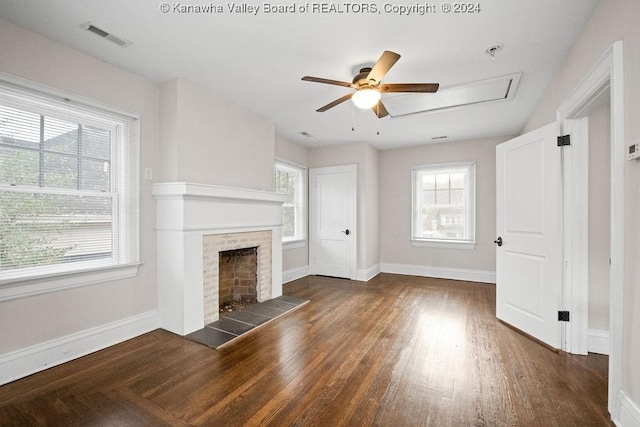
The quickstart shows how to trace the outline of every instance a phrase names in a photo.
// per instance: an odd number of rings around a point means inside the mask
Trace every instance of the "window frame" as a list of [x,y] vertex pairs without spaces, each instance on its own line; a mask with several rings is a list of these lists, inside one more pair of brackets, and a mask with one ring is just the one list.
[[[88,99],[63,92],[49,87],[0,72],[0,87],[3,99],[3,105],[43,116],[65,120],[72,119],[74,123],[99,127],[110,131],[112,144],[117,147],[110,154],[110,188],[106,191],[48,187],[37,185],[27,185],[15,186],[0,184],[0,188],[5,192],[14,192],[69,195],[89,195],[112,198],[111,232],[112,236],[112,256],[104,260],[89,260],[0,271],[0,302],[14,299],[109,281],[113,281],[136,276],[140,263],[140,228],[139,224],[140,190],[139,160],[140,152],[139,128],[140,122],[138,114],[116,108]],[[127,246],[127,256],[120,252]],[[62,106],[67,106],[66,112]]]
[[[276,158],[274,162],[274,180],[275,178],[275,172],[279,169],[285,172],[291,172],[296,173],[299,178],[299,183],[296,194],[297,205],[294,205],[295,211],[295,223],[294,225],[295,233],[293,237],[288,237],[282,236],[283,250],[305,247],[307,239],[306,235],[307,229],[306,221],[307,189],[307,183],[306,168],[302,166],[283,160]],[[287,203],[283,203],[283,207],[287,205]]]
[[[476,162],[456,162],[454,163],[448,163],[421,165],[412,167],[411,178],[411,237],[412,245],[416,247],[425,247],[453,249],[474,249],[476,244],[475,225],[477,215],[475,195],[476,193]],[[465,181],[464,185],[465,193],[465,223],[468,224],[468,230],[464,239],[429,238],[421,237],[417,235],[420,228],[418,222],[423,204],[419,201],[421,188],[418,178],[424,173],[434,173],[450,170],[460,170],[465,169]]]

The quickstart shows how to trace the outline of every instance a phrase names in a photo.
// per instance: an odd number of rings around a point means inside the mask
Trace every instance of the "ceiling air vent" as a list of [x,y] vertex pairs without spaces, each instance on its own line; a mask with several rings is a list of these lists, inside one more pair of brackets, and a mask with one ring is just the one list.
[[132,43],[125,39],[116,36],[100,28],[95,26],[89,22],[80,27],[95,34],[99,36],[116,44],[121,47],[128,47]]
[[447,110],[481,103],[511,100],[514,96],[519,82],[523,73],[517,73],[511,75],[483,80],[449,87],[443,87],[434,94],[412,94],[389,97],[383,101],[391,117],[395,117],[419,113]]

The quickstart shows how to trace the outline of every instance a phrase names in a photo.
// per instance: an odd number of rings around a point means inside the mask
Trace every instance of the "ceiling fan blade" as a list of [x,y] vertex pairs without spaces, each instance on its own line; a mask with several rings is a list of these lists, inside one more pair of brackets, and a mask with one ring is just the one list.
[[304,76],[301,80],[306,81],[321,83],[334,85],[346,87],[352,87],[351,83],[334,80],[315,77],[309,76]]
[[352,97],[353,93],[350,93],[318,109],[317,112],[324,112],[331,108],[332,108],[347,100],[348,100]]
[[380,85],[378,89],[382,92],[390,93],[397,92],[408,92],[429,93],[433,93],[437,91],[439,87],[439,83],[398,83],[396,84],[386,84]]
[[377,84],[379,84],[383,78],[388,72],[395,63],[399,60],[400,56],[399,54],[389,51],[384,51],[381,56],[368,75],[366,79],[373,80]]
[[373,107],[372,108],[374,112],[377,116],[378,118],[382,118],[390,114],[388,112],[387,110],[382,102],[382,100],[381,100]]

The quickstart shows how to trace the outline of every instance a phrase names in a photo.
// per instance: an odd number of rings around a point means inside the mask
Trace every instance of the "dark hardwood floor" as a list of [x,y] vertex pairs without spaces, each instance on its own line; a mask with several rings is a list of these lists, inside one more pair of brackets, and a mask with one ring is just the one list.
[[607,356],[575,356],[553,352],[495,320],[495,289],[492,285],[384,274],[367,283],[319,277],[308,277],[285,285],[283,293],[311,300],[303,307],[262,327],[236,343],[218,351],[159,329],[153,332],[65,364],[0,387],[0,425],[122,426],[131,425],[292,426],[611,426],[607,412]]

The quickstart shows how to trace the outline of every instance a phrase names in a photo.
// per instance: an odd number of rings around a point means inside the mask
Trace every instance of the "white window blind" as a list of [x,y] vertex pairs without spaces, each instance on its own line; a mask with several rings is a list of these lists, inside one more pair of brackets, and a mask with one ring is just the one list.
[[35,89],[0,80],[0,283],[29,278],[139,263],[139,120],[135,117],[110,111],[99,106],[71,100]]
[[413,168],[413,202],[412,237],[413,241],[460,243],[475,243],[475,164],[471,163],[449,164],[419,166]]

